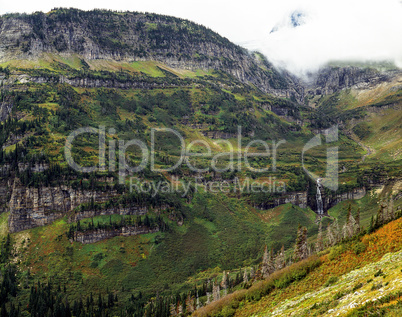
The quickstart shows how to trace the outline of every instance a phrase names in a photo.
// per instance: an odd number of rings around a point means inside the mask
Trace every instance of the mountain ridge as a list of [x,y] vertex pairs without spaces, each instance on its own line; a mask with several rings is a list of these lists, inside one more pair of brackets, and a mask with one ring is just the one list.
[[[306,228],[307,252],[314,253],[314,243],[326,225],[336,230],[336,240],[349,235],[348,219],[356,218],[366,228],[375,214],[382,219],[387,203],[399,212],[401,205],[401,127],[402,76],[368,67],[331,66],[318,72],[309,84],[286,72],[277,70],[260,53],[250,53],[207,29],[185,20],[149,14],[95,10],[88,12],[72,9],[57,9],[50,12],[0,17],[0,194],[0,267],[3,280],[3,268],[16,268],[9,274],[13,292],[0,282],[0,302],[7,295],[5,307],[0,307],[0,314],[11,312],[20,302],[23,315],[39,316],[73,302],[72,309],[64,307],[67,315],[184,316],[209,303],[213,292],[213,300],[237,290],[246,291],[251,274],[259,271],[264,246],[276,252],[284,248],[283,262],[292,263],[294,242],[298,240],[300,225]],[[317,182],[308,177],[302,167],[318,175],[326,175],[329,148],[336,148],[339,165],[339,189],[335,192],[323,188],[321,194],[325,215],[317,215]],[[184,137],[184,146],[199,154],[211,147],[211,157],[191,156],[187,162],[208,172],[196,171],[185,163],[166,173],[152,169],[169,167],[180,158],[180,145],[174,137],[161,133],[153,141],[151,130],[170,127]],[[67,148],[78,165],[95,167],[95,172],[85,173],[71,167],[66,156],[66,141],[71,132],[84,127],[105,129],[107,171],[100,168],[100,133],[79,135]],[[135,146],[123,148],[127,140],[138,140],[149,146],[155,145],[155,165],[147,164],[141,172],[127,171],[125,163],[134,168],[144,158]],[[258,140],[278,148],[275,157],[251,157],[246,166],[246,153],[261,151]],[[325,145],[326,129],[336,124],[339,130],[337,139]],[[319,136],[323,145],[309,149],[302,160],[300,155],[308,141]],[[237,167],[224,169],[232,160],[225,152],[231,149],[239,153]],[[219,291],[218,280],[228,272],[229,284]],[[216,154],[218,171],[210,167]],[[299,280],[304,273],[296,272],[292,279]],[[246,189],[255,185],[262,190],[257,192]],[[219,190],[215,193],[214,184],[226,185]],[[98,302],[92,296],[99,293]]]
[[279,97],[290,99],[300,104],[305,103],[305,98],[317,95],[327,95],[346,88],[361,84],[373,84],[389,80],[401,70],[378,70],[370,65],[368,67],[346,66],[340,67],[327,65],[303,80],[283,69],[278,69],[261,54],[257,52],[250,52],[207,28],[187,20],[163,15],[135,12],[120,12],[101,10],[83,11],[76,9],[57,8],[47,13],[38,12],[31,14],[7,14],[0,17],[0,64],[15,60],[36,60],[46,58],[46,54],[55,54],[65,58],[77,54],[82,59],[84,68],[89,65],[84,61],[107,60],[119,62],[136,62],[153,61],[162,63],[171,68],[194,71],[198,69],[224,71],[243,83],[252,85],[264,92]]
[[134,12],[121,13],[101,10],[85,11],[74,9],[56,9],[46,14],[40,12],[29,15],[5,15],[0,18],[0,61],[5,61],[16,58],[25,59],[33,59],[38,58],[44,53],[70,54],[77,53],[87,60],[102,59],[110,59],[120,61],[139,61],[152,60],[162,62],[171,67],[194,70],[200,68],[205,70],[212,69],[225,71],[244,83],[249,83],[266,92],[275,94],[279,96],[293,98],[299,101],[303,100],[303,90],[290,74],[280,74],[263,56],[250,53],[245,49],[234,44],[207,28],[186,20],[167,16]]

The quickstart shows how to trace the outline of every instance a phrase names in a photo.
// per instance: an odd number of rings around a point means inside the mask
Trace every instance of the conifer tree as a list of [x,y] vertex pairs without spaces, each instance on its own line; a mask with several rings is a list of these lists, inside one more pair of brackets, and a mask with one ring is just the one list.
[[351,203],[349,203],[348,207],[346,221],[347,219],[347,224],[349,224],[349,220],[351,215]]
[[275,264],[273,251],[272,247],[269,254],[268,263],[268,273],[271,274],[275,272]]
[[369,227],[367,230],[367,233],[372,233],[374,229],[375,224],[374,217],[373,215],[372,215]]
[[265,246],[263,258],[262,263],[261,273],[263,278],[267,278],[268,277],[270,273],[269,272],[269,264],[268,266],[269,258],[268,250],[267,246]]
[[356,221],[355,232],[360,233],[361,228],[360,227],[360,208],[358,208],[355,221],[355,223]]
[[219,284],[216,284],[216,286],[214,282],[213,287],[213,301],[216,301],[220,299],[220,288]]
[[319,224],[317,240],[315,248],[317,253],[323,250],[323,245],[322,228],[322,221],[320,221]]
[[224,289],[224,294],[227,295],[228,281],[228,277],[226,271],[223,271],[223,275],[222,279],[221,284],[222,289]]
[[295,261],[299,261],[306,258],[308,255],[307,236],[307,228],[305,227],[301,227],[301,225],[299,225],[296,241],[295,249],[294,251],[294,255]]
[[245,268],[243,276],[243,283],[247,284],[249,280],[248,281],[248,277],[247,268]]
[[285,267],[285,258],[284,249],[284,245],[282,245],[282,247],[280,251],[277,254],[275,258],[275,270],[279,270]]
[[375,224],[375,228],[377,228],[383,224],[384,222],[384,206],[382,202],[381,202],[379,210],[378,210],[376,219]]
[[255,271],[253,267],[251,267],[250,272],[250,278],[253,279],[254,279],[255,275]]
[[339,219],[335,219],[335,220],[332,225],[332,229],[335,239],[335,244],[339,242],[340,241],[342,236],[342,232],[340,230],[338,220]]
[[327,240],[328,246],[332,246],[336,243],[336,239],[333,233],[331,228],[333,227],[329,224],[328,223],[327,230]]
[[389,206],[388,209],[389,207],[389,212],[390,220],[394,220],[395,218],[394,204],[393,200],[392,193],[391,193],[388,206]]

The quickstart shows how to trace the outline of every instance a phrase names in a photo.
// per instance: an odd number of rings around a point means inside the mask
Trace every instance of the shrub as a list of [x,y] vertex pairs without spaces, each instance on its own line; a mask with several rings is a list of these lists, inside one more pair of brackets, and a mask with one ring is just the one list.
[[381,283],[377,283],[379,284],[373,284],[372,289],[371,287],[371,291],[377,290],[383,287],[383,284]]
[[366,249],[366,245],[364,243],[360,242],[359,242],[355,244],[354,244],[352,248],[355,254],[357,255],[364,252]]
[[359,283],[355,285],[352,290],[354,292],[359,289],[363,286],[363,283]]
[[336,276],[331,276],[331,278],[330,276],[324,285],[326,287],[327,287],[337,282],[338,281],[338,277]]
[[328,256],[328,259],[332,261],[340,257],[340,255],[346,251],[346,246],[343,244],[336,246],[332,248]]
[[226,317],[230,317],[234,316],[236,311],[231,307],[224,307],[220,315],[218,316]]
[[340,291],[336,293],[333,298],[335,300],[337,300],[341,298],[347,294],[349,292],[342,291]]
[[266,279],[253,284],[248,290],[243,289],[228,295],[198,310],[196,316],[226,316],[223,315],[225,307],[229,307],[232,308],[225,312],[230,313],[239,305],[241,305],[242,300],[257,301],[270,293],[276,288],[284,288],[292,283],[305,277],[322,263],[316,255],[309,258],[285,268],[272,274]]
[[93,257],[93,260],[98,262],[101,261],[104,257],[103,253],[102,252],[97,254]]

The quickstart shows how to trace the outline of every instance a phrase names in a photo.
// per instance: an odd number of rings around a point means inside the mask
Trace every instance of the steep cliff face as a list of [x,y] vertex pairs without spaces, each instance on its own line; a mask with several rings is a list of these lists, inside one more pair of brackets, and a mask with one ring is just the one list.
[[130,236],[149,233],[158,232],[159,230],[158,228],[152,229],[145,226],[126,226],[121,228],[112,230],[101,229],[84,232],[77,232],[74,236],[74,240],[82,243],[83,244],[88,244],[93,243],[117,236],[126,236],[124,237]]
[[[10,86],[17,81],[24,84],[28,83],[45,84],[43,83],[56,84],[67,84],[74,87],[93,88],[104,88],[127,89],[153,89],[166,87],[166,83],[148,82],[140,78],[136,78],[132,80],[126,81],[115,79],[114,80],[108,79],[97,79],[85,77],[86,78],[77,78],[79,77],[68,78],[64,76],[53,76],[49,75],[48,77],[40,76],[30,76],[25,74],[23,75],[12,75],[7,79],[0,79],[0,85]],[[10,113],[12,109],[12,102],[7,103],[0,103],[0,117],[1,121],[4,121]],[[168,86],[172,87],[185,86],[185,83],[175,85],[174,82]]]
[[[91,202],[104,203],[119,195],[116,191],[102,192],[83,190],[76,190],[66,186],[54,187],[43,187],[35,188],[22,186],[17,179],[10,188],[11,196],[9,201],[7,210],[10,211],[9,222],[9,228],[10,232],[16,232],[32,228],[49,224],[58,219],[68,214],[69,221],[74,222],[85,218],[89,218],[101,215],[111,215],[115,214],[126,215],[145,215],[150,211],[149,207],[144,205],[136,205],[124,206],[118,205],[108,208],[97,208],[81,210],[79,206]],[[315,196],[309,196],[306,190],[302,192],[297,192],[285,193],[279,197],[260,205],[253,206],[260,209],[269,209],[284,204],[289,203],[304,208],[311,208],[315,211]],[[130,234],[140,234],[136,231],[119,229],[120,231],[114,231],[79,233],[76,240],[85,243],[92,243],[112,236]],[[324,206],[325,211],[340,202],[349,199],[361,199],[366,193],[365,187],[342,194],[334,195],[330,197],[323,196]],[[170,208],[167,204],[151,209],[158,212]],[[6,192],[6,187],[0,187],[0,192]]]
[[[0,121],[4,121],[8,117],[11,112],[12,108],[12,103],[10,102],[0,102]],[[2,83],[2,81],[0,78],[0,83]]]
[[[272,200],[256,206],[253,206],[260,209],[268,209],[276,207],[280,205],[290,203],[301,208],[306,208],[310,207],[313,211],[317,209],[316,202],[316,194],[312,195],[305,191],[300,192],[295,192],[285,193],[278,197]],[[366,188],[356,188],[351,191],[340,194],[335,194],[328,196],[323,193],[323,206],[325,211],[329,209],[339,203],[339,202],[351,199],[360,199],[364,197],[367,193]]]
[[254,205],[255,208],[262,209],[262,210],[276,207],[280,205],[290,203],[301,208],[307,208],[308,206],[308,196],[307,191],[302,191],[304,192],[295,192],[285,193],[280,196],[275,198],[270,201],[268,201],[258,205]]
[[104,203],[118,195],[116,191],[102,192],[83,190],[77,190],[63,185],[59,187],[40,187],[36,188],[22,186],[17,179],[11,188],[11,196],[7,206],[10,212],[9,221],[9,228],[10,232],[16,232],[35,227],[46,225],[65,215],[71,211],[70,221],[75,221],[86,218],[102,215],[109,215],[113,214],[130,215],[134,214],[143,215],[148,212],[148,208],[144,206],[116,206],[113,208],[74,211],[75,208],[81,205],[92,201],[98,203]]
[[96,10],[87,12],[73,9],[58,9],[47,14],[41,13],[36,13],[32,15],[12,15],[0,17],[0,61],[6,61],[12,59],[31,59],[40,58],[44,52],[65,55],[76,53],[86,60],[103,59],[122,61],[137,61],[150,60],[159,61],[173,68],[194,70],[198,69],[223,71],[232,75],[240,81],[254,85],[263,91],[279,96],[293,98],[299,101],[303,101],[303,87],[289,75],[282,75],[264,58],[260,55],[250,53],[214,32],[204,27],[186,20],[165,16],[132,12],[118,13]]
[[306,89],[308,95],[329,95],[343,89],[352,87],[354,86],[358,88],[369,88],[369,87],[391,79],[396,73],[391,71],[387,72],[382,72],[372,68],[362,68],[349,66],[347,67],[327,67],[322,69],[311,77]]

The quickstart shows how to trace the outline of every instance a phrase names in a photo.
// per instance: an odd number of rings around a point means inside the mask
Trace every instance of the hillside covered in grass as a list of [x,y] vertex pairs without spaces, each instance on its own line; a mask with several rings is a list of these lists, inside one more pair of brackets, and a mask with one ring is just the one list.
[[358,316],[370,314],[380,314],[384,316],[398,316],[401,311],[400,299],[402,295],[402,291],[400,283],[402,277],[401,256],[401,219],[399,218],[374,231],[364,230],[358,235],[350,239],[346,239],[332,247],[325,249],[317,254],[271,274],[268,278],[250,284],[196,311],[193,316],[285,316],[289,315],[300,316]]
[[[396,215],[401,209],[401,101],[400,72],[392,68],[385,71],[369,68],[331,67],[322,71],[313,87],[275,68],[259,53],[247,51],[206,28],[182,19],[152,14],[95,10],[55,9],[48,13],[12,14],[0,16],[0,315],[19,316],[182,316],[187,315],[246,316],[295,311],[300,315],[320,314],[333,308],[334,314],[362,306],[362,301],[386,291],[391,309],[398,312],[396,289],[391,289],[392,281],[398,281],[396,261],[400,258],[399,219],[389,223],[390,215],[378,216],[392,205]],[[336,190],[321,187],[324,215],[317,215],[317,181],[305,172],[326,175],[329,148],[337,150],[338,186]],[[281,257],[280,269],[264,278],[261,261],[271,253]],[[314,255],[317,243],[329,227],[338,233],[332,247]],[[294,256],[294,249],[302,234],[304,253],[313,256],[300,262]],[[360,234],[350,235],[343,229],[352,219],[358,219]],[[366,282],[381,263],[388,267],[372,281]],[[321,144],[304,151],[305,145],[315,137]],[[84,128],[88,129],[68,144],[69,135]],[[335,140],[328,139],[329,127],[338,131]],[[167,170],[183,158],[183,146],[189,152],[175,169]],[[80,166],[94,171],[72,168],[71,159]],[[139,172],[131,169],[145,162]],[[285,306],[287,300],[302,304]],[[386,305],[384,299],[375,308]]]

